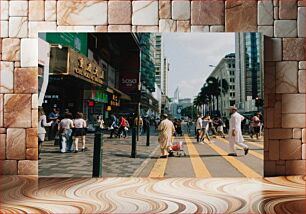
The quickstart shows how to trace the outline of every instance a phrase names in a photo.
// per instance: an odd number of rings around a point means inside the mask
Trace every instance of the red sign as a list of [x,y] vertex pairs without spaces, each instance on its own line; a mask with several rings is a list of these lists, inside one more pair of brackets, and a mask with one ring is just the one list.
[[88,101],[88,107],[94,107],[95,102],[93,101]]

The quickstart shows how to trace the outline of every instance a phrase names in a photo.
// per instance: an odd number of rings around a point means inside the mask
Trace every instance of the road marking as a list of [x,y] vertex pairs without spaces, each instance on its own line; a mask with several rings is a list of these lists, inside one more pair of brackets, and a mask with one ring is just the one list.
[[262,136],[261,135],[260,139],[252,138],[251,137],[247,135],[243,135],[243,137],[246,139],[250,139],[248,140],[254,141],[255,140],[259,142],[263,142],[264,141]]
[[[164,177],[165,172],[167,164],[168,158],[159,158],[155,163],[148,177]],[[172,143],[174,138],[175,137],[172,137]]]
[[264,145],[257,143],[249,141],[244,141],[247,143],[255,146],[263,149],[264,147]]
[[164,175],[167,163],[167,158],[159,158],[154,165],[154,166],[151,171],[149,175],[149,177],[164,177]]
[[[261,159],[262,161],[264,159],[262,154],[249,150],[249,152],[248,153],[256,157],[257,158]],[[227,144],[229,144],[228,140],[218,137],[217,138],[217,139]],[[237,145],[234,146],[238,146],[239,148],[243,148]]]
[[151,153],[149,156],[141,165],[133,174],[131,177],[138,177],[141,173],[151,160],[151,159],[160,147],[158,146],[156,146],[156,147]]
[[[219,154],[234,167],[240,172],[244,175],[249,178],[252,178],[263,177],[256,172],[240,161],[236,159],[237,158],[231,156],[227,156],[227,152],[226,152],[222,149],[214,144],[208,144],[207,142],[207,145],[217,152]],[[206,142],[206,139],[205,140]]]
[[193,168],[195,173],[195,177],[201,177],[199,178],[207,177],[211,177],[211,175],[208,170],[207,168],[200,157],[199,154],[196,149],[191,140],[187,134],[184,135],[187,145],[188,153],[189,153]]

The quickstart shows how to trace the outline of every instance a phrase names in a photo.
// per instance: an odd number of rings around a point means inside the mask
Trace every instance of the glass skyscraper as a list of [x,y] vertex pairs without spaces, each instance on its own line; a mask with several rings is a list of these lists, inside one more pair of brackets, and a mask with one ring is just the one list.
[[247,101],[256,100],[256,97],[263,98],[263,55],[262,51],[263,43],[262,34],[254,32],[250,32],[248,33],[236,33],[235,36],[236,68],[236,74],[235,81],[237,85],[237,91],[236,102],[241,110],[252,110],[246,106]]

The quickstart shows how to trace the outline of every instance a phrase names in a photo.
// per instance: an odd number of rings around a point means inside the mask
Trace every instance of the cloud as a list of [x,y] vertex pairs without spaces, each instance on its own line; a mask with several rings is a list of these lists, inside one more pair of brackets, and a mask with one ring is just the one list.
[[173,96],[173,91],[180,85],[182,91],[181,96],[191,97],[197,95],[201,87],[213,69],[208,65],[217,65],[222,58],[227,54],[235,52],[235,38],[234,33],[163,33],[164,53],[170,62],[169,85],[169,96]]
[[184,80],[180,81],[177,85],[179,87],[180,93],[180,97],[183,98],[192,98],[197,95],[205,81],[204,77],[203,79],[199,78],[200,79],[196,79]]

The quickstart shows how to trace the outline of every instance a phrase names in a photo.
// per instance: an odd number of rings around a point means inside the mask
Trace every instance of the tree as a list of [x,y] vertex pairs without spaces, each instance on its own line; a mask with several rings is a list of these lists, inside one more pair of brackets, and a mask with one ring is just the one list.
[[[209,77],[208,79],[207,77],[206,83],[208,84],[209,92],[212,95],[213,99],[213,110],[215,110],[214,102],[214,98],[216,98],[217,108],[218,111],[219,109],[219,97],[221,96],[221,92],[224,96],[228,91],[229,89],[229,85],[226,79],[221,79],[223,80],[213,77]],[[222,89],[221,87],[222,85]]]
[[[213,106],[212,108],[214,112],[215,109],[215,98],[217,98],[219,91],[218,93],[219,88],[218,79],[214,77],[210,77],[206,79],[208,95],[210,95],[212,99],[212,102]],[[217,103],[217,110],[218,108],[218,101]]]
[[195,108],[194,109],[194,105],[190,106],[189,106],[182,109],[181,114],[183,116],[188,116],[190,118],[196,118],[197,114],[197,112]]

